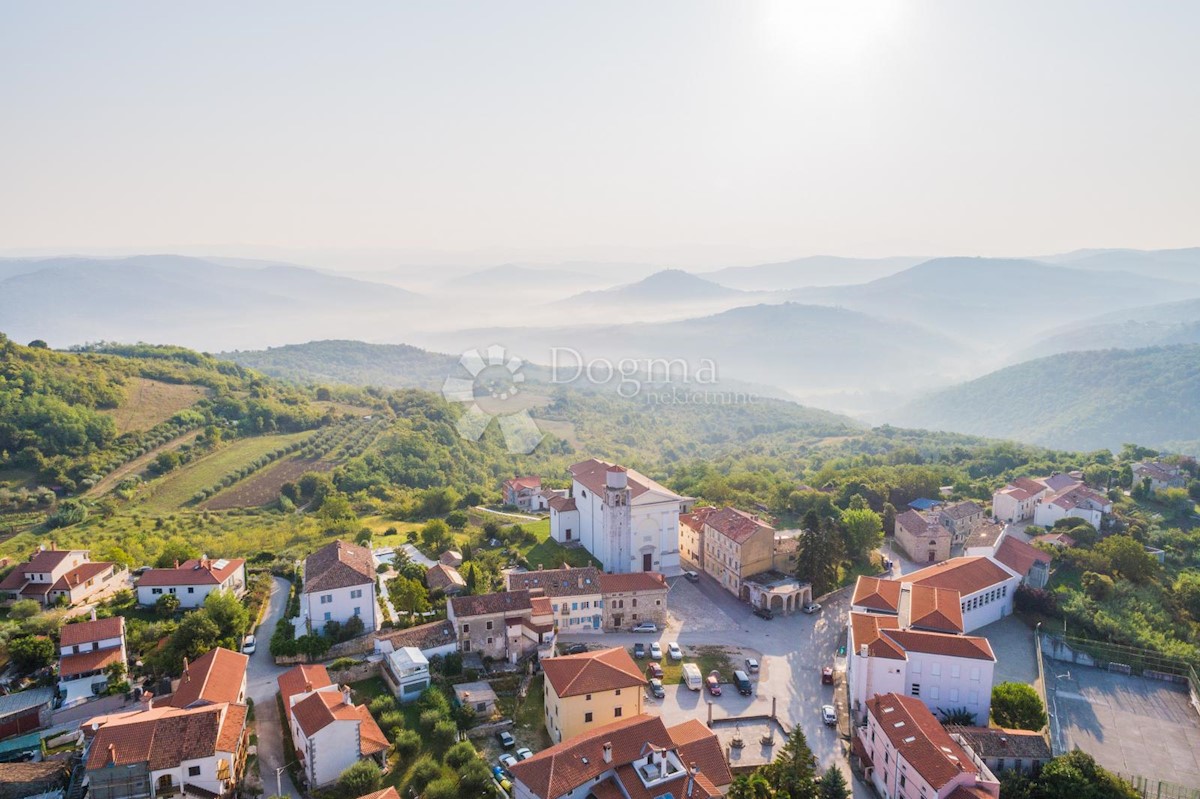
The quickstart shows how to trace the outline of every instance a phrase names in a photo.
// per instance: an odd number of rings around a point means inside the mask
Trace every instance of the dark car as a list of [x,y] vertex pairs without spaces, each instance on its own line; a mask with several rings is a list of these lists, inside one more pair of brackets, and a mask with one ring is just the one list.
[[566,647],[563,654],[571,655],[584,653],[588,651],[587,645],[582,643],[574,643]]
[[823,668],[822,673],[822,683],[828,685],[834,685],[834,669],[828,666]]
[[652,695],[656,698],[663,698],[665,695],[665,690],[661,679],[655,678],[651,678],[649,681],[649,689]]
[[644,644],[639,642],[634,645],[634,656],[637,658],[644,658],[646,655],[646,648]]
[[754,610],[754,615],[766,620],[772,620],[774,616],[773,611],[768,608],[760,607],[756,607]]
[[740,695],[748,696],[753,693],[753,687],[749,677],[743,670],[735,670],[733,673],[733,681]]
[[497,738],[502,747],[506,749],[512,748],[516,743],[515,739],[511,733],[507,731],[501,731],[497,733]]

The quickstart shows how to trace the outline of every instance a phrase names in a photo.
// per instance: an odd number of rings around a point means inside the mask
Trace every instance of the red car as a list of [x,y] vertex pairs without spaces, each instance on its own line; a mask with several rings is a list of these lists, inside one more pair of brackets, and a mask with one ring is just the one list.
[[663,675],[663,668],[657,663],[650,663],[646,670],[649,677],[662,679]]
[[720,676],[718,671],[712,670],[706,679],[706,685],[709,692],[712,696],[721,696]]
[[826,666],[822,672],[822,683],[828,685],[834,685],[834,668]]

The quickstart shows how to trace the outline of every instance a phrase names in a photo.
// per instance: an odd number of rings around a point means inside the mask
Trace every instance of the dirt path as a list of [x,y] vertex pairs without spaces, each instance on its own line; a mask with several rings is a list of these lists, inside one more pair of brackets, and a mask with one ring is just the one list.
[[100,496],[110,490],[124,478],[143,469],[160,453],[176,448],[192,441],[200,435],[202,429],[197,429],[169,441],[122,465],[105,476],[81,496]]

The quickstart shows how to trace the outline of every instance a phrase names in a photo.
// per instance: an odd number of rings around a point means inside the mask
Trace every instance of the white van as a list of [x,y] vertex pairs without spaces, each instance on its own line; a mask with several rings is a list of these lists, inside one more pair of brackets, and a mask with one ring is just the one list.
[[694,691],[700,691],[703,684],[701,673],[697,665],[693,663],[687,663],[682,666],[682,672],[683,680],[687,687]]

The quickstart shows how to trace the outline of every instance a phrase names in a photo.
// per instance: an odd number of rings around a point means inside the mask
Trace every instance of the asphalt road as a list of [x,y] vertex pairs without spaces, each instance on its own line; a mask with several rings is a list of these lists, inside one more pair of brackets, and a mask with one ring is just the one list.
[[279,619],[283,616],[291,584],[282,578],[274,577],[272,592],[264,620],[256,632],[257,646],[255,653],[250,656],[247,672],[247,694],[254,700],[259,767],[265,794],[269,796],[277,793],[277,784],[283,796],[301,799],[287,772],[282,772],[277,783],[276,770],[292,759],[284,760],[283,734],[276,696],[278,690],[277,677],[288,668],[276,666],[269,652],[269,643]]

